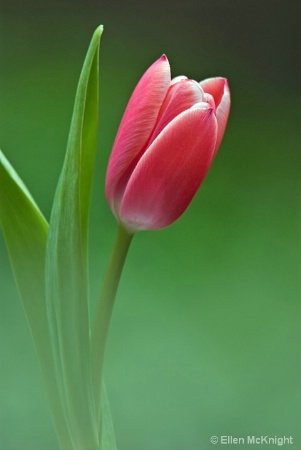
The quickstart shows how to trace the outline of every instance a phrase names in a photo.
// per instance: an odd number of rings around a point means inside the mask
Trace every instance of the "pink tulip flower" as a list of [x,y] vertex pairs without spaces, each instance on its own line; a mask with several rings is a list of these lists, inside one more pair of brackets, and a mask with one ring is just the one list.
[[133,232],[143,229],[159,229],[167,226],[179,218],[191,201],[206,175],[224,135],[230,108],[230,95],[227,80],[219,77],[207,79],[199,83],[186,77],[182,76],[171,79],[169,62],[164,54],[144,74],[138,83],[130,99],[121,122],[113,147],[108,166],[106,178],[106,194],[108,202],[117,219],[128,231]]

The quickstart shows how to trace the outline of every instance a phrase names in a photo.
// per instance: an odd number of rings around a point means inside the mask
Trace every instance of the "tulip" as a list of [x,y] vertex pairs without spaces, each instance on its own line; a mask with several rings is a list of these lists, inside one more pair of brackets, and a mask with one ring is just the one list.
[[167,226],[179,218],[188,206],[205,177],[221,142],[226,128],[230,107],[230,95],[227,80],[220,77],[207,79],[199,83],[184,76],[171,79],[169,62],[164,54],[144,74],[138,83],[130,99],[122,119],[113,147],[108,166],[106,178],[106,196],[109,204],[119,223],[131,233],[144,229],[159,229]]

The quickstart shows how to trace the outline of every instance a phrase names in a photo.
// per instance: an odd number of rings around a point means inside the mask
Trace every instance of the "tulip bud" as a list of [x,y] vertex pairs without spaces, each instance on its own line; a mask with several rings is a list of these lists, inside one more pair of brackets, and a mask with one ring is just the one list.
[[164,54],[144,74],[137,85],[130,99],[121,122],[113,147],[108,166],[106,178],[106,194],[108,202],[117,219],[128,231],[133,232],[143,229],[159,229],[167,226],[179,218],[188,206],[206,175],[224,135],[230,108],[230,94],[226,78],[209,78],[200,83],[182,76],[171,79],[170,68],[167,58]]

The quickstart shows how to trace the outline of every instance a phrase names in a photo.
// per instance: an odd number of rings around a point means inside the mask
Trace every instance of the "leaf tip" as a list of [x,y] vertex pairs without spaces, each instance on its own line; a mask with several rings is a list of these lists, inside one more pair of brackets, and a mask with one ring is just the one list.
[[94,32],[94,38],[96,39],[100,39],[101,36],[103,32],[104,27],[102,26],[104,25],[99,25]]

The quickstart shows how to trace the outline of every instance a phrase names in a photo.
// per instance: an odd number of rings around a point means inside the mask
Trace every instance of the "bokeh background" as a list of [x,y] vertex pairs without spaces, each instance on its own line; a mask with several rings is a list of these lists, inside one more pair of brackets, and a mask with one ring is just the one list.
[[[132,90],[145,69],[164,52],[169,57],[173,76],[183,74],[199,80],[211,76],[227,76],[231,88],[233,105],[224,141],[207,178],[186,213],[169,228],[155,232],[141,232],[134,239],[123,275],[112,323],[106,361],[106,376],[119,450],[205,450],[224,446],[210,444],[210,436],[292,436],[295,444],[282,447],[301,449],[300,262],[300,76],[298,45],[300,38],[300,2],[289,0],[154,0],[150,2],[135,0],[68,1],[2,0],[1,29],[1,146],[48,218],[54,192],[64,155],[77,80],[93,30],[102,22],[105,27],[100,54],[100,119],[98,151],[91,216],[90,245],[92,310],[116,230],[115,221],[105,202],[103,187],[107,160],[122,113]],[[4,450],[58,450],[39,368],[9,263],[3,239],[0,234],[1,359],[0,448]],[[228,444],[229,449],[243,447]]]

